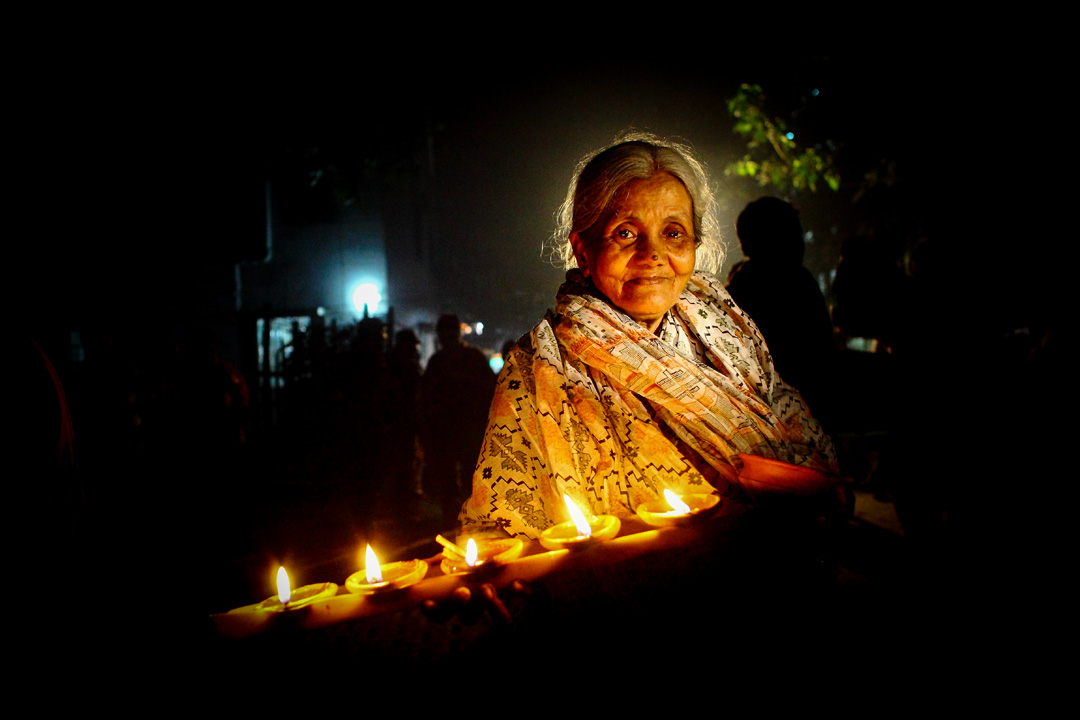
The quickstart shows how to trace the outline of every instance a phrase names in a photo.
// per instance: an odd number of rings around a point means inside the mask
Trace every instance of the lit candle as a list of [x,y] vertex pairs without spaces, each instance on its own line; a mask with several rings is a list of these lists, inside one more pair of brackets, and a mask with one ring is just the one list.
[[573,502],[568,495],[564,494],[564,500],[572,520],[572,522],[580,537],[585,538],[591,537],[592,531],[589,523],[581,512]]
[[684,524],[699,516],[705,516],[720,504],[720,496],[710,494],[687,494],[681,498],[669,489],[663,491],[665,501],[656,500],[639,505],[636,510],[637,515],[648,524],[654,526],[668,526]]
[[337,592],[338,586],[334,583],[321,583],[304,586],[293,590],[288,575],[284,567],[279,567],[276,577],[277,596],[268,598],[257,605],[256,610],[272,612],[292,611],[311,604],[320,599],[334,596]]
[[346,589],[353,594],[372,594],[405,587],[417,583],[427,574],[428,566],[424,560],[411,560],[381,564],[370,545],[366,546],[364,570],[353,573],[346,580]]
[[365,570],[367,582],[372,585],[384,582],[380,565],[376,556],[370,545],[367,545],[366,550]]
[[467,545],[465,558],[467,566],[471,568],[475,568],[479,562],[484,562],[482,561],[478,561],[478,555],[477,546],[474,539],[470,538],[468,541]]
[[577,507],[567,494],[563,497],[572,520],[547,528],[541,533],[540,542],[543,547],[552,550],[556,549],[584,547],[597,542],[601,542],[613,538],[618,534],[621,524],[617,517],[610,515],[603,515],[586,517]]
[[665,488],[663,492],[665,498],[671,507],[673,513],[680,514],[688,514],[691,512],[691,508],[670,490]]
[[447,575],[480,571],[497,572],[497,567],[513,560],[520,556],[524,548],[524,542],[518,538],[502,537],[504,538],[481,538],[477,540],[469,537],[463,555],[460,551],[460,547],[448,541],[444,543],[443,558],[441,565],[443,573]]
[[287,572],[283,566],[280,566],[277,575],[277,584],[279,601],[283,606],[287,605],[291,598],[291,587]]

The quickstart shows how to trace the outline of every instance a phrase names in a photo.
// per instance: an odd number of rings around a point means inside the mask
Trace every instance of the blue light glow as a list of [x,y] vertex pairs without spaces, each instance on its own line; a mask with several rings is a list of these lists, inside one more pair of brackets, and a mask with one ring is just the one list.
[[358,314],[363,314],[365,305],[369,315],[374,315],[380,311],[379,305],[382,300],[382,296],[377,285],[373,283],[368,282],[357,285],[351,293],[351,301]]

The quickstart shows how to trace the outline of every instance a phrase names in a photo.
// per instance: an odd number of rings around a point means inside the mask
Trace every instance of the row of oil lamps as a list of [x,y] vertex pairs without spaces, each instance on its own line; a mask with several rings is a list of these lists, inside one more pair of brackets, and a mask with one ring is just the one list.
[[[489,538],[477,540],[470,538],[464,548],[439,535],[436,539],[443,547],[442,572],[447,575],[479,571],[512,561],[522,553],[525,544],[518,538]],[[538,541],[549,550],[573,549],[582,548],[614,538],[622,527],[619,518],[611,515],[585,516],[565,493],[563,497],[572,520],[544,529]],[[365,568],[346,578],[345,587],[350,593],[368,595],[406,587],[420,582],[428,572],[428,562],[418,559],[381,564],[369,544],[365,554]],[[648,524],[660,527],[684,524],[707,514],[719,505],[720,499],[717,495],[691,494],[681,498],[669,490],[664,489],[665,500],[644,504],[637,509],[638,516]],[[334,583],[320,583],[292,589],[285,567],[279,567],[277,574],[277,594],[256,605],[256,611],[279,612],[297,609],[336,594],[339,587]]]

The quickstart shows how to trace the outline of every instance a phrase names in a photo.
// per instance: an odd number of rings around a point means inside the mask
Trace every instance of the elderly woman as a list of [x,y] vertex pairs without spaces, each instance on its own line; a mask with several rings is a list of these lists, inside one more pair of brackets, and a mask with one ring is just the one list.
[[[535,538],[549,525],[568,519],[562,497],[565,492],[584,510],[627,517],[642,503],[661,497],[665,487],[677,492],[716,492],[734,500],[750,500],[764,487],[783,488],[787,475],[806,486],[798,467],[788,474],[774,469],[805,465],[813,484],[837,469],[833,447],[795,390],[781,382],[759,330],[712,275],[722,256],[713,199],[704,169],[685,146],[645,134],[635,134],[581,160],[559,215],[558,240],[568,271],[553,309],[511,352],[500,376],[470,496],[459,517],[466,532],[498,528],[512,535]],[[759,458],[773,460],[763,484]]]

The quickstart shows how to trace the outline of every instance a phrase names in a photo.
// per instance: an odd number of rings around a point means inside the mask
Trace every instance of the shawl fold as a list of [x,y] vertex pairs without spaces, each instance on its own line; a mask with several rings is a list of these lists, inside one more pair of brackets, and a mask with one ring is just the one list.
[[709,274],[695,273],[654,334],[608,303],[577,270],[570,270],[557,296],[555,308],[512,349],[500,375],[481,452],[473,477],[473,490],[459,516],[465,532],[497,528],[516,536],[536,538],[543,529],[565,519],[564,493],[593,514],[632,515],[639,504],[659,498],[666,487],[679,494],[716,492],[737,499],[762,488],[739,475],[747,455],[834,474],[837,468],[831,441],[810,414],[800,395],[778,377],[764,340],[751,319],[737,307],[721,284]]

